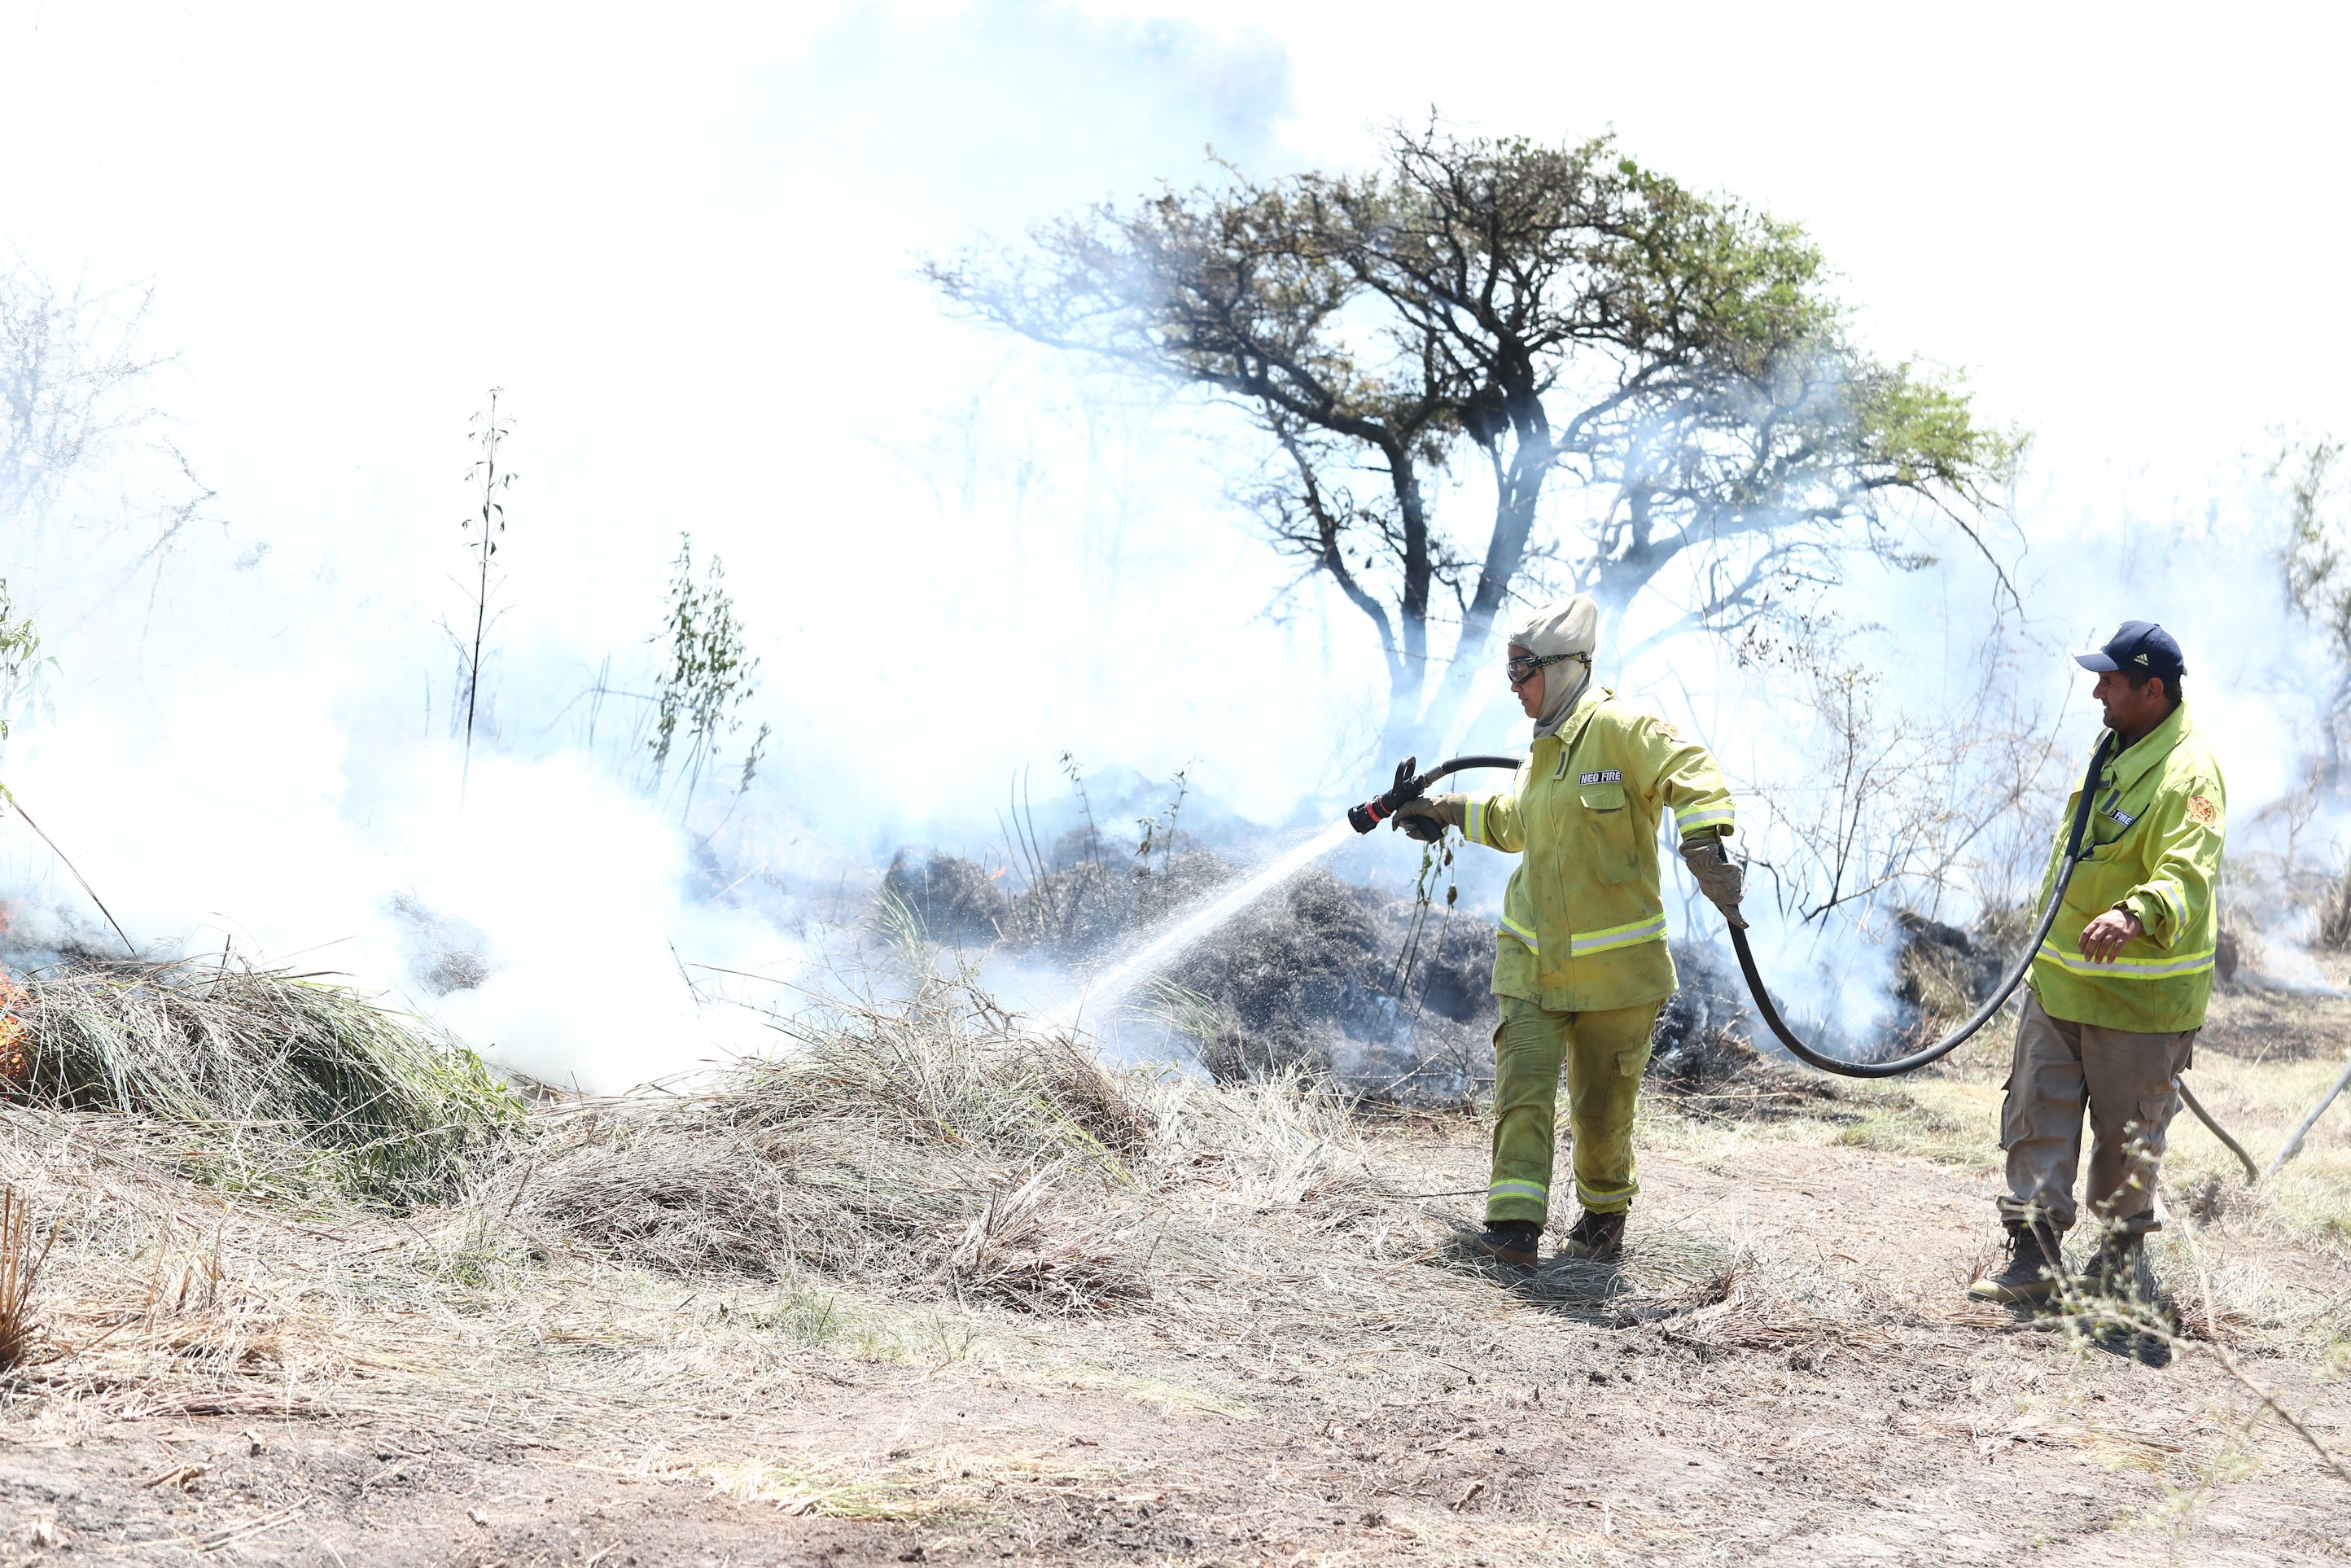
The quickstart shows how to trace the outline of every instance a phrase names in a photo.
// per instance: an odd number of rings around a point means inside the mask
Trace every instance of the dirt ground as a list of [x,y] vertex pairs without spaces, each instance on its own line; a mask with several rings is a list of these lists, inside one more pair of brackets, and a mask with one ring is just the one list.
[[[1229,1222],[1258,1231],[1257,1285],[1308,1310],[1228,1310],[1254,1282],[1171,1279],[1152,1299],[1104,1315],[1055,1319],[976,1301],[871,1295],[840,1280],[698,1285],[595,1263],[473,1210],[410,1217],[287,1213],[156,1176],[157,1141],[81,1118],[0,1112],[0,1178],[75,1198],[79,1250],[40,1303],[56,1352],[6,1381],[0,1401],[0,1563],[618,1564],[946,1562],[1270,1563],[2313,1563],[2351,1561],[2351,1484],[2262,1401],[2266,1393],[2336,1455],[2351,1450],[2351,1107],[2339,1107],[2281,1181],[2251,1190],[2201,1129],[2181,1129],[2167,1181],[2179,1214],[2158,1260],[2186,1322],[2179,1352],[2158,1366],[2050,1321],[1968,1303],[1962,1286],[1991,1254],[1996,1041],[1950,1074],[1902,1086],[1653,1099],[1644,1114],[1643,1195],[1621,1267],[1554,1262],[1530,1278],[1489,1271],[1461,1248],[1484,1179],[1482,1126],[1470,1113],[1381,1117],[1332,1156],[1377,1177],[1379,1208],[1340,1228],[1308,1204],[1235,1203]],[[2249,994],[2225,1003],[2197,1074],[2205,1100],[2264,1157],[2351,1049],[2351,1003]]]

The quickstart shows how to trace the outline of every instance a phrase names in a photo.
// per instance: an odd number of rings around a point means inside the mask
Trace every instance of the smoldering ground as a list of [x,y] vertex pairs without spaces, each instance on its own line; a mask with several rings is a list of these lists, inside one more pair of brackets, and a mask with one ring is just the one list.
[[[7,536],[6,576],[57,660],[10,698],[5,773],[153,963],[120,961],[72,876],[0,816],[35,1061],[1,1042],[0,1179],[31,1209],[0,1249],[46,1270],[7,1312],[8,1552],[546,1557],[811,1556],[1530,1561],[1677,1552],[1955,1557],[2208,1543],[2281,1560],[2335,1552],[2346,1145],[2329,1124],[2278,1180],[2247,1187],[2192,1126],[2172,1151],[2184,1219],[2156,1244],[2182,1314],[2165,1375],[1957,1298],[1989,1249],[1999,1040],[1897,1086],[1835,1085],[1759,1061],[1708,911],[1668,896],[1684,988],[1667,1009],[1640,1129],[1645,1193],[1630,1253],[1503,1279],[1476,1260],[1491,917],[1508,859],[1457,849],[1458,903],[1394,834],[1349,844],[1176,959],[1092,1037],[1039,1027],[1159,929],[1332,822],[1398,760],[1374,753],[1380,651],[1324,582],[1296,583],[1234,503],[1236,428],[1217,413],[968,334],[910,278],[909,258],[1186,175],[1201,142],[1258,171],[1357,162],[1372,99],[1332,89],[1331,40],[1010,5],[926,15],[810,10],[625,27],[416,14],[346,48],[333,24],[46,11],[0,55],[7,195],[44,277],[155,281],[153,415]],[[2258,959],[2323,939],[2344,861],[2308,678],[2335,653],[2273,570],[2291,526],[2251,432],[2206,433],[2139,478],[2127,451],[2042,446],[1982,558],[1905,535],[1752,635],[1702,622],[1600,675],[1713,747],[1735,774],[1765,965],[1791,1009],[1864,1050],[1939,1026],[2008,952],[2090,727],[2064,655],[2127,614],[2172,624],[2236,787],[2230,916]],[[679,537],[724,561],[761,692],[700,798],[647,767]],[[2333,1073],[2351,1021],[2325,994],[2224,988],[2197,1069],[2221,1118],[2273,1147]],[[1865,149],[1834,132],[1883,80],[1757,117],[1753,83],[1818,78],[1820,29],[1780,26],[1801,57],[1734,49],[1738,93],[1656,93],[1663,127],[1808,169],[1821,145],[1932,168],[1899,130],[1980,123],[1913,113]],[[479,730],[452,731],[472,414],[497,385],[517,423]],[[2078,287],[2015,337],[2062,344],[2092,411],[2220,401],[2260,376],[2136,375],[2081,346],[2105,297],[2176,277],[2155,245],[2108,295]],[[1779,204],[1995,281],[2063,265],[1956,249],[1947,211],[1919,220],[1871,182],[1865,211]],[[2219,115],[2238,191],[2307,176]],[[1679,577],[1627,622],[1625,648],[1708,601]],[[2081,160],[2033,156],[2010,171],[2076,213]],[[1464,95],[1557,116],[1557,69]],[[1899,352],[1975,353],[1915,314],[1880,329]],[[1491,510],[1475,462],[1438,479],[1440,516]],[[2210,354],[2225,332],[2158,338],[2128,321],[2142,353]],[[1513,750],[1525,733],[1502,703],[1468,745]],[[1139,841],[1192,763],[1181,828]],[[778,737],[745,791],[732,787],[761,721]],[[2253,201],[2278,234],[2317,204]],[[997,817],[1026,775],[1034,826]],[[2046,100],[2095,103],[2106,68]]]

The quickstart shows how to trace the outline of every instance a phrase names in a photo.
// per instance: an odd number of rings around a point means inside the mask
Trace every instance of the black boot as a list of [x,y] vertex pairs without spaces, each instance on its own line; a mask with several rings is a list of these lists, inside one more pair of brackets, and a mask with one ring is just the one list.
[[1528,1221],[1489,1221],[1483,1234],[1474,1240],[1478,1249],[1496,1260],[1516,1267],[1531,1269],[1538,1265],[1541,1225]]
[[2103,1239],[2085,1272],[2082,1287],[2092,1299],[2085,1303],[2095,1340],[2101,1347],[2152,1366],[2168,1365],[2171,1358],[2170,1342],[2181,1330],[2176,1304],[2162,1293],[2146,1255],[2143,1234],[2114,1231]]
[[2009,1257],[1999,1271],[1977,1279],[1969,1288],[1970,1297],[2007,1304],[2043,1302],[2053,1296],[2063,1269],[2062,1253],[2056,1237],[2040,1225],[2012,1220],[2007,1222]]
[[2093,1292],[2124,1301],[2152,1302],[2156,1296],[2152,1273],[2146,1262],[2143,1234],[2116,1231],[2103,1239],[2086,1270],[2085,1284]]
[[1628,1208],[1608,1213],[1596,1213],[1587,1209],[1582,1213],[1562,1245],[1562,1254],[1570,1258],[1597,1260],[1614,1257],[1620,1251],[1629,1212]]

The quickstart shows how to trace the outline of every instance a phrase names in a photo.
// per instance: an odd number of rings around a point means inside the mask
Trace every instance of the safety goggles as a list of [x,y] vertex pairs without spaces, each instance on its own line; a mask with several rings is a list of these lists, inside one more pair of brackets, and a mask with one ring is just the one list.
[[1578,653],[1562,653],[1552,655],[1518,657],[1507,660],[1506,668],[1510,686],[1514,689],[1522,685],[1542,668],[1552,664],[1569,660],[1588,660],[1589,655]]

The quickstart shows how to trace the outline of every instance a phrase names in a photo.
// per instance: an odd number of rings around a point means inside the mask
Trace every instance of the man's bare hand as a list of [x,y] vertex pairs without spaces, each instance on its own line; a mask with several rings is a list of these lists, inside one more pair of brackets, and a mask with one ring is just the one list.
[[2136,915],[2123,910],[2107,910],[2084,928],[2079,939],[2079,952],[2092,963],[2108,963],[2114,960],[2126,943],[2144,935],[2144,926]]

